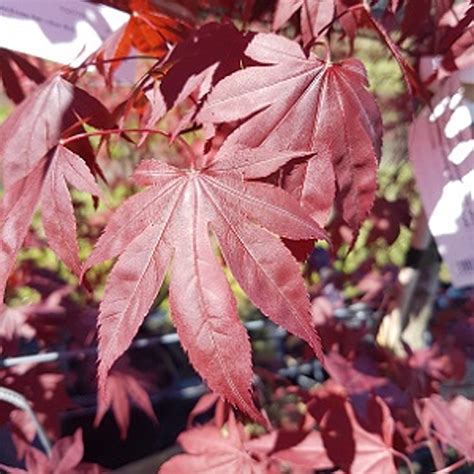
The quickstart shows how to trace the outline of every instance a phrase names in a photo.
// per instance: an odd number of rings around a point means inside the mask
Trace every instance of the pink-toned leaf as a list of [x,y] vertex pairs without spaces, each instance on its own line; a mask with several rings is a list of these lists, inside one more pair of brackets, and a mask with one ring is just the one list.
[[24,473],[31,474],[47,474],[51,473],[58,474],[68,474],[74,472],[87,472],[94,473],[99,472],[98,465],[88,465],[87,471],[82,471],[80,464],[84,454],[84,448],[82,438],[82,429],[77,429],[73,435],[59,439],[53,446],[49,457],[43,452],[32,446],[27,446],[26,458],[25,462],[26,466],[26,470],[13,468],[6,466],[0,465],[4,469],[9,473],[16,474]]
[[[351,472],[356,472],[362,474],[369,474],[375,472],[386,474],[396,474],[398,471],[394,463],[393,450],[391,443],[388,446],[385,441],[377,434],[372,433],[363,429],[357,420],[351,405],[347,403],[346,408],[351,420],[355,443],[355,455],[354,460],[351,466]],[[393,433],[393,421],[387,422],[384,428],[384,433],[387,440],[391,441],[391,436]],[[386,412],[384,412],[386,416],[390,415]]]
[[433,423],[435,435],[444,443],[448,444],[457,450],[461,455],[466,457],[470,462],[474,462],[474,432],[472,420],[474,419],[474,402],[460,395],[455,398],[450,402],[445,401],[438,395],[432,395],[430,398],[425,400],[423,413],[423,417],[429,422]]
[[83,120],[93,126],[100,128],[107,128],[113,125],[110,115],[103,105],[96,99],[83,90],[75,86],[59,76],[54,76],[43,84],[14,110],[0,127],[0,155],[3,161],[3,172],[4,184],[7,189],[19,180],[26,177],[38,164],[41,159],[57,145],[63,133],[81,124],[77,121]]
[[163,243],[164,235],[170,216],[165,214],[155,225],[151,224],[147,229],[132,242],[122,254],[109,276],[105,293],[100,306],[99,323],[99,387],[101,391],[105,388],[106,376],[115,361],[131,343],[145,316],[149,310],[162,283],[171,254],[169,250]]
[[[240,172],[219,169],[219,162],[229,158],[218,153],[210,165],[188,170],[181,169],[152,160],[141,162],[133,177],[138,185],[152,185],[149,189],[125,202],[112,219],[84,267],[84,271],[100,261],[121,254],[109,278],[99,317],[99,382],[103,387],[107,373],[116,359],[127,349],[150,307],[171,261],[170,301],[172,318],[191,361],[213,390],[254,418],[261,418],[253,404],[250,391],[252,372],[248,338],[238,319],[234,298],[211,247],[209,231],[214,230],[233,273],[252,299],[266,315],[309,342],[317,354],[321,356],[319,339],[312,325],[307,294],[296,263],[281,242],[269,231],[292,238],[324,238],[325,234],[292,198],[282,190],[267,184],[244,181]],[[236,247],[233,238],[239,241]]]
[[314,469],[331,469],[334,465],[332,461],[328,458],[324,444],[320,433],[316,431],[305,432],[305,431],[276,431],[249,441],[245,445],[248,450],[258,456],[262,456],[262,454],[295,467],[302,467]]
[[45,178],[42,193],[42,220],[47,240],[52,249],[61,259],[76,275],[80,275],[81,267],[79,256],[79,250],[76,237],[76,222],[73,208],[67,184],[71,184],[80,191],[88,192],[97,197],[101,194],[93,176],[89,169],[81,158],[63,146],[58,146],[51,157]]
[[237,473],[242,474],[262,474],[266,471],[250,455],[243,444],[242,435],[232,417],[228,422],[226,435],[218,428],[210,426],[192,429],[183,433],[179,436],[178,441],[187,453],[173,457],[162,466],[159,472],[163,474],[183,474],[191,472],[217,474]]
[[[318,357],[322,359],[321,343],[311,322],[309,301],[306,290],[300,276],[299,268],[296,261],[285,247],[275,244],[274,240],[263,230],[257,228],[249,229],[245,226],[230,222],[226,220],[221,207],[221,220],[216,222],[213,226],[222,249],[224,257],[237,281],[249,297],[251,301],[276,323],[282,326],[309,343]],[[246,269],[252,269],[251,273]]]
[[57,145],[48,155],[41,159],[34,170],[26,177],[21,179],[7,188],[1,204],[0,221],[0,294],[3,299],[7,279],[13,269],[16,257],[24,241],[36,207],[41,202],[43,223],[46,236],[51,247],[55,252],[75,274],[79,275],[81,269],[78,246],[76,239],[76,223],[72,204],[67,185],[71,184],[80,190],[99,196],[100,191],[89,169],[80,157],[61,145]]
[[60,439],[55,444],[51,453],[50,462],[51,465],[55,466],[54,472],[63,473],[71,472],[82,460],[84,453],[84,448],[82,438],[82,429],[77,429],[73,436]]
[[[312,54],[307,58],[296,43],[276,35],[258,34],[250,43],[246,50],[246,55],[255,60],[270,65],[253,67],[235,73],[221,81],[212,92],[199,115],[199,119],[205,122],[228,122],[252,116],[225,141],[224,149],[242,146],[267,148],[271,150],[302,150],[329,153],[334,174],[328,166],[318,166],[319,176],[303,174],[301,186],[307,189],[302,195],[302,202],[311,209],[312,200],[304,197],[313,194],[308,189],[336,179],[341,199],[344,218],[354,229],[358,228],[372,206],[376,185],[375,175],[377,162],[381,152],[381,120],[379,111],[374,99],[367,90],[367,80],[365,70],[359,61],[351,59],[338,63],[326,63]],[[326,155],[316,155],[312,160],[323,160]],[[322,206],[327,214],[328,204]],[[316,208],[315,215],[321,211]]]
[[201,415],[209,411],[213,407],[215,406],[219,399],[219,396],[212,392],[205,394],[201,397],[193,408],[191,412],[188,417],[188,425],[187,423],[188,428],[192,427],[195,419]]
[[350,403],[346,401],[344,395],[337,386],[328,385],[328,388],[316,391],[315,396],[308,406],[309,411],[316,418],[329,457],[335,466],[339,466],[345,471],[364,474],[369,474],[374,472],[388,474],[393,474],[397,472],[393,458],[394,451],[391,443],[393,434],[394,424],[389,412],[383,401],[377,398],[374,403],[382,415],[378,418],[380,425],[375,432],[368,431],[361,426]]
[[14,267],[16,256],[22,245],[27,233],[33,215],[41,195],[45,170],[44,162],[41,162],[27,177],[21,179],[8,189],[6,191],[1,202],[0,223],[0,298],[3,300],[7,280]]
[[[179,239],[175,248],[176,252],[172,267],[172,277],[170,287],[170,302],[173,321],[177,329],[182,345],[188,353],[192,364],[203,377],[211,389],[221,394],[232,403],[256,419],[262,418],[254,407],[251,395],[251,349],[248,336],[238,317],[235,300],[225,276],[218,264],[210,246],[205,216],[200,214],[206,210],[198,204],[202,196],[198,189],[190,189],[183,197],[187,207],[197,209],[188,225],[185,219],[179,226],[185,228],[189,225],[188,231]],[[193,324],[186,323],[190,303],[195,301],[193,311]]]

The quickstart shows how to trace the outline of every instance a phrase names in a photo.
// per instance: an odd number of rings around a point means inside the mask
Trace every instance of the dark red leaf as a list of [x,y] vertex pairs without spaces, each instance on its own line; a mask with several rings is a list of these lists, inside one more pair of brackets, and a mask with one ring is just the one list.
[[278,30],[289,20],[296,11],[300,10],[300,25],[304,44],[308,44],[310,41],[318,36],[318,32],[331,22],[334,16],[335,8],[334,0],[279,0],[277,5],[273,22],[273,29]]
[[170,55],[167,62],[171,66],[162,79],[156,83],[153,91],[148,94],[152,105],[152,110],[149,124],[153,124],[174,106],[181,103],[192,94],[196,93],[201,98],[207,94],[212,86],[228,75],[240,69],[245,49],[253,35],[240,33],[231,23],[209,23],[196,30],[184,41],[176,46]]
[[75,86],[59,76],[55,76],[43,84],[14,110],[0,127],[0,155],[3,161],[3,173],[4,185],[7,190],[18,181],[28,176],[37,166],[40,161],[57,145],[64,132],[72,130],[82,125],[81,121],[97,128],[112,128],[113,123],[107,109],[96,99],[83,90]]
[[383,198],[377,198],[372,209],[370,220],[373,225],[367,239],[367,243],[375,242],[378,238],[383,238],[388,245],[392,245],[397,239],[400,234],[401,226],[409,227],[411,220],[411,214],[408,200],[404,199],[398,199],[394,201],[389,201]]
[[120,430],[122,439],[126,438],[130,420],[131,401],[142,410],[143,410],[152,421],[157,422],[155,414],[147,392],[134,375],[126,373],[122,371],[114,371],[108,376],[104,397],[99,397],[98,408],[94,424],[98,426],[102,420],[107,411],[111,408]]
[[0,76],[2,79],[6,95],[17,104],[21,102],[25,96],[21,82],[21,78],[14,69],[14,65],[18,68],[21,73],[28,78],[38,84],[42,83],[45,79],[43,73],[35,66],[26,59],[15,52],[0,48]]

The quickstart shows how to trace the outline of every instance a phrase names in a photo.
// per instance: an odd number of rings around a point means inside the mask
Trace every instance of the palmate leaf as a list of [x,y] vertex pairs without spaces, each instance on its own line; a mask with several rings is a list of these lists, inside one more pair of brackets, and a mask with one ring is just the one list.
[[279,430],[251,440],[245,443],[246,448],[258,457],[264,457],[268,456],[273,459],[294,467],[321,470],[329,470],[335,465],[327,456],[321,433],[317,431],[291,431]]
[[337,385],[326,384],[320,390],[316,391],[312,401],[308,405],[308,411],[317,421],[327,455],[334,465],[339,467],[345,472],[368,474],[374,473],[393,474],[397,472],[393,457],[399,454],[393,448],[394,421],[386,404],[378,396],[371,400],[368,412],[368,423],[362,426],[355,413],[353,406],[347,400],[344,393]]
[[217,427],[209,425],[183,432],[178,438],[179,443],[186,452],[173,457],[164,464],[158,471],[162,474],[185,474],[189,472],[217,474],[237,473],[242,474],[263,474],[267,471],[263,463],[259,463],[250,455],[250,451],[246,446],[243,426],[237,423],[232,412],[227,424],[225,432]]
[[50,246],[71,270],[77,275],[80,271],[74,211],[66,184],[99,197],[99,190],[92,173],[100,174],[89,139],[84,138],[68,144],[69,149],[60,144],[60,140],[72,134],[84,132],[85,123],[97,128],[112,128],[114,123],[107,109],[95,98],[58,75],[54,76],[40,86],[11,113],[0,128],[0,157],[2,161],[4,193],[0,206],[0,297],[2,301],[7,279],[13,268],[17,254],[23,243],[37,206],[41,201],[44,230]]
[[4,187],[8,189],[21,179],[26,177],[35,169],[42,158],[56,146],[64,134],[83,132],[82,121],[96,128],[112,128],[114,123],[107,109],[95,98],[58,75],[53,77],[39,87],[10,114],[0,128],[0,157],[2,161]]
[[474,402],[461,395],[459,395],[449,402],[446,401],[436,394],[424,401],[423,417],[428,426],[432,423],[435,436],[441,441],[453,447],[470,462],[474,462],[474,429],[471,422],[474,416]]
[[125,440],[130,422],[130,417],[132,408],[131,401],[146,414],[153,422],[158,423],[148,394],[142,382],[139,378],[137,374],[129,370],[122,370],[118,371],[114,370],[107,379],[107,389],[104,397],[99,398],[98,403],[98,407],[94,423],[95,426],[99,426],[102,420],[109,409],[112,409],[115,419],[120,431],[121,438]]
[[[239,69],[244,58],[244,52],[252,36],[251,34],[243,34],[230,23],[223,24],[210,22],[197,29],[184,40],[174,48],[167,61],[170,66],[163,78],[155,84],[154,89],[147,93],[151,103],[151,112],[148,124],[152,125],[168,111],[198,91],[200,97],[205,96],[213,85],[225,77]],[[197,109],[197,105],[190,112],[188,118],[193,118]]]
[[25,465],[26,469],[11,467],[0,464],[0,467],[10,474],[37,474],[54,473],[58,474],[67,473],[77,473],[86,472],[90,474],[97,474],[103,471],[98,464],[81,463],[84,453],[84,446],[82,438],[82,429],[80,428],[75,431],[73,435],[59,439],[53,446],[49,456],[33,446],[26,446],[26,454]]
[[320,174],[316,180],[313,172],[302,171],[300,178],[300,187],[305,188],[300,201],[314,212],[315,217],[322,212],[320,188],[335,180],[341,197],[343,218],[354,229],[358,229],[372,205],[376,188],[376,165],[381,153],[381,140],[382,128],[380,112],[374,99],[367,89],[367,77],[363,66],[358,60],[349,59],[339,63],[324,62],[314,55],[307,57],[297,43],[273,34],[259,34],[250,42],[245,54],[254,60],[269,65],[250,67],[235,73],[219,82],[212,92],[199,115],[200,121],[217,123],[228,122],[249,117],[228,139],[225,146],[263,147],[273,150],[321,150],[312,160],[330,162],[320,166]]
[[[45,79],[43,73],[34,65],[22,56],[12,51],[0,48],[0,77],[2,81],[5,93],[15,104],[19,104],[26,96],[21,83],[21,74],[37,84],[42,83]],[[15,70],[15,66],[20,71],[20,75]]]
[[81,266],[76,235],[76,222],[73,206],[67,184],[73,185],[76,189],[87,192],[95,196],[100,196],[100,191],[91,172],[83,160],[77,155],[63,146],[59,145],[41,159],[33,170],[26,176],[7,188],[1,204],[0,225],[0,298],[3,298],[7,279],[13,269],[16,257],[24,241],[37,206],[41,204],[43,226],[47,240],[51,248],[58,256],[76,275],[80,274]]
[[85,271],[97,263],[120,255],[109,277],[99,316],[99,387],[104,387],[108,371],[120,355],[127,349],[154,300],[169,265],[171,269],[170,302],[172,317],[182,344],[189,354],[191,362],[213,390],[254,418],[260,417],[253,404],[250,390],[252,377],[250,343],[237,315],[235,298],[213,252],[209,235],[210,231],[216,236],[225,259],[236,279],[252,301],[272,320],[308,342],[318,356],[322,357],[320,342],[311,322],[309,300],[296,262],[283,244],[274,234],[291,239],[325,238],[325,233],[304,211],[293,197],[281,189],[268,184],[244,181],[242,176],[246,169],[255,177],[264,170],[264,162],[272,162],[267,168],[295,157],[289,153],[270,161],[267,154],[259,155],[256,149],[253,162],[248,161],[250,153],[229,154],[218,153],[211,163],[188,169],[180,169],[155,160],[142,161],[134,175],[134,182],[139,185],[150,185],[149,189],[130,198],[116,211],[85,265]]

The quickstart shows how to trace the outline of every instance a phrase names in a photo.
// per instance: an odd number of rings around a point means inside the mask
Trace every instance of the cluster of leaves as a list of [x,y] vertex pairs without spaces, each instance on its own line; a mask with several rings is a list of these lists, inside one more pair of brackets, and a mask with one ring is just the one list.
[[[268,420],[265,429],[236,418],[229,407],[212,395],[204,395],[190,415],[188,429],[177,438],[184,452],[173,457],[162,466],[160,472],[181,473],[193,468],[197,471],[262,473],[267,472],[312,472],[339,469],[344,472],[365,473],[379,472],[396,473],[403,467],[420,472],[431,472],[429,466],[442,472],[449,472],[473,462],[472,428],[461,423],[473,417],[474,403],[460,394],[447,401],[438,394],[441,383],[449,388],[448,380],[461,381],[466,373],[466,357],[472,357],[472,340],[468,343],[468,334],[460,345],[460,338],[444,336],[465,331],[472,335],[472,294],[459,305],[438,313],[433,332],[435,339],[431,347],[409,355],[407,359],[399,359],[370,343],[375,333],[368,320],[354,324],[348,320],[333,318],[338,306],[333,297],[318,289],[312,303],[312,315],[325,344],[328,378],[322,383],[316,379],[309,389],[307,377],[303,387],[297,376],[289,380],[265,371],[258,372],[263,388],[259,393]],[[374,291],[363,292],[378,301],[384,292],[383,274],[379,274],[380,286]],[[459,454],[457,458],[449,457],[451,447]],[[202,425],[206,413],[211,413],[211,419]],[[445,468],[449,458],[453,464]]]
[[[117,377],[112,367],[130,346],[169,272],[169,303],[174,326],[193,366],[215,393],[265,427],[269,422],[255,402],[250,340],[238,316],[236,300],[223,269],[225,265],[254,305],[272,321],[307,342],[320,361],[324,358],[315,315],[297,259],[304,261],[316,240],[331,240],[335,250],[344,239],[351,248],[376,199],[376,173],[382,150],[382,118],[362,63],[351,55],[356,36],[362,31],[377,35],[399,64],[409,91],[424,97],[425,91],[407,56],[432,52],[443,55],[443,75],[451,72],[468,57],[473,9],[464,9],[455,24],[448,18],[455,2],[443,0],[371,2],[353,0],[255,1],[232,2],[221,0],[159,2],[132,0],[102,2],[130,12],[130,19],[84,66],[74,69],[64,68],[46,77],[35,65],[8,51],[0,51],[0,72],[8,96],[19,104],[0,128],[0,152],[4,192],[0,207],[0,294],[5,304],[0,310],[1,339],[13,340],[15,335],[42,342],[35,319],[38,313],[59,305],[63,311],[68,294],[64,287],[24,312],[8,307],[8,295],[17,275],[16,262],[39,206],[46,243],[85,288],[93,289],[85,273],[103,262],[117,258],[110,273],[97,316],[99,410],[97,424],[109,406],[114,408],[124,436],[127,429],[129,396],[150,416],[155,416],[144,389],[130,379],[128,368]],[[321,463],[310,468],[340,467],[356,472],[375,448],[382,453],[378,462],[393,467],[393,418],[381,397],[369,400],[380,426],[370,419],[358,422],[348,391],[344,396],[331,386],[306,400],[313,406],[317,397],[327,397],[327,414],[309,408],[312,418],[297,436],[269,433],[260,447],[251,448],[232,415],[228,418],[222,456],[229,448],[248,471],[292,458],[294,450],[305,452],[307,444],[318,446]],[[138,152],[157,135],[167,138],[169,147],[180,149],[179,159],[167,151],[140,161],[128,183],[143,189],[127,199],[112,215],[89,257],[83,263],[77,238],[78,227],[70,187],[92,195],[94,204],[104,201],[101,180],[106,186],[111,162],[105,157],[111,142],[137,143]],[[150,68],[124,99],[112,103],[117,67],[134,49],[150,62]],[[370,240],[384,235],[393,243],[400,225],[376,227],[399,210],[396,203],[387,204],[376,201]],[[111,94],[103,101],[87,86],[87,65],[95,64]],[[327,446],[335,430],[354,439],[354,449],[341,460]],[[340,348],[345,331],[334,332],[326,322],[319,328],[328,353],[333,339]],[[80,328],[70,329],[80,344],[93,342],[96,334],[87,322]],[[429,437],[431,423],[442,425],[435,408],[438,398],[421,413]],[[181,440],[192,456],[199,457],[207,448],[194,445],[192,433]],[[335,62],[331,56],[335,45],[348,45],[348,55]],[[337,355],[327,356],[327,369],[337,380]],[[209,431],[209,442],[221,439],[223,422]],[[20,389],[25,383],[19,373],[4,382]],[[24,99],[24,80],[40,84]],[[422,29],[414,27],[415,12],[427,20]],[[31,454],[27,465],[46,462]],[[454,446],[469,460],[464,444]],[[2,354],[13,348],[2,343]]]

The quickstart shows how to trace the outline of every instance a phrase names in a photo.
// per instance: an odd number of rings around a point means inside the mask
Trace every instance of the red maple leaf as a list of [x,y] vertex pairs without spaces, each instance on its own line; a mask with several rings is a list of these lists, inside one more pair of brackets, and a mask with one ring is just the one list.
[[76,239],[76,222],[73,208],[67,184],[71,184],[78,189],[96,196],[100,196],[100,191],[91,172],[83,160],[77,154],[60,145],[42,158],[30,174],[16,182],[7,189],[2,202],[2,214],[0,218],[0,295],[3,295],[7,279],[13,268],[17,254],[21,247],[25,238],[37,205],[41,202],[43,226],[49,245],[62,260],[76,275],[80,274],[79,248]]
[[[187,39],[176,46],[167,60],[167,64],[171,65],[163,77],[147,95],[151,101],[152,107],[151,115],[148,124],[153,124],[162,117],[169,110],[195,93],[201,98],[207,94],[212,86],[226,76],[240,69],[244,56],[245,49],[253,35],[240,33],[233,24],[229,23],[222,24],[211,22],[194,31]],[[186,117],[189,121],[195,114],[196,107]],[[182,122],[181,127],[186,126]]]
[[235,298],[212,250],[209,231],[216,235],[224,257],[236,279],[254,304],[271,319],[308,342],[321,358],[320,342],[311,322],[309,299],[296,262],[286,248],[274,234],[293,239],[324,238],[325,234],[288,193],[269,184],[243,180],[242,174],[255,178],[292,157],[291,153],[270,155],[252,150],[228,155],[217,153],[209,164],[204,157],[189,169],[181,169],[153,160],[144,161],[138,166],[133,179],[137,185],[150,185],[149,189],[127,200],[112,217],[85,266],[85,270],[98,263],[121,254],[109,277],[99,316],[99,386],[103,386],[108,372],[114,362],[128,347],[152,304],[164,278],[167,268],[171,264],[170,303],[173,320],[184,348],[189,352],[190,360],[212,389],[253,417],[260,417],[253,404],[250,392],[252,374],[250,348],[248,336],[237,315]]
[[409,227],[411,220],[410,209],[408,200],[404,199],[399,199],[392,201],[382,198],[377,198],[372,209],[370,220],[373,225],[367,238],[367,243],[375,242],[378,238],[383,238],[387,245],[391,245],[396,241],[400,234],[402,226]]
[[[253,115],[227,139],[227,146],[260,146],[274,150],[296,149],[309,151],[317,149],[318,153],[310,162],[320,162],[309,165],[297,180],[305,190],[302,194],[302,203],[313,210],[316,218],[321,214],[321,202],[330,202],[327,198],[329,182],[334,190],[334,174],[342,201],[343,218],[354,230],[358,228],[372,206],[376,185],[376,165],[381,152],[381,116],[374,99],[367,89],[367,77],[363,66],[358,60],[349,59],[339,63],[324,62],[312,54],[307,58],[298,44],[285,38],[270,34],[257,34],[247,47],[245,55],[267,66],[250,67],[235,73],[219,82],[212,92],[199,115],[199,120],[218,123],[232,121]],[[321,201],[321,194],[326,194],[326,201]]]
[[59,439],[54,445],[49,456],[32,446],[28,446],[26,452],[26,469],[12,468],[4,465],[0,465],[7,473],[14,474],[48,474],[52,473],[57,474],[80,473],[86,473],[93,474],[101,472],[100,466],[93,464],[80,464],[84,454],[84,448],[82,438],[82,429],[78,429],[73,435]]
[[17,104],[21,102],[25,97],[25,93],[22,87],[21,81],[21,77],[15,69],[16,69],[23,75],[37,84],[42,83],[45,79],[45,77],[39,69],[25,58],[15,52],[0,48],[0,76],[2,80],[5,92],[10,99]]
[[113,126],[113,122],[108,111],[100,102],[85,91],[72,84],[57,74],[40,86],[10,114],[0,128],[0,155],[3,161],[3,183],[6,189],[10,188],[13,184],[26,177],[36,168],[38,164],[58,143],[65,134],[77,133],[81,131],[82,124],[86,123],[96,128],[109,128]]
[[380,433],[376,433],[370,432],[364,429],[357,420],[351,405],[346,402],[346,410],[351,420],[355,444],[355,455],[354,460],[351,466],[351,472],[363,474],[369,474],[374,472],[378,472],[386,474],[396,474],[398,470],[395,465],[394,460],[394,456],[395,452],[392,446],[393,440],[394,422],[387,407],[382,400],[376,399],[382,408],[383,412],[383,416],[379,425]]
[[369,474],[375,472],[390,474],[398,472],[394,462],[394,455],[398,455],[392,446],[394,423],[388,408],[380,398],[376,397],[371,408],[371,418],[367,426],[375,431],[369,431],[362,427],[356,416],[352,406],[347,400],[342,390],[334,384],[326,384],[328,386],[315,392],[315,396],[308,406],[308,410],[316,419],[329,457],[334,464],[346,471],[363,474]]
[[98,408],[94,424],[98,426],[102,420],[107,411],[111,408],[120,430],[121,437],[125,440],[130,421],[131,401],[148,415],[151,420],[157,422],[155,414],[147,392],[135,375],[119,371],[113,371],[109,376],[107,380],[107,385],[105,393],[105,397],[99,397]]
[[320,433],[316,431],[284,431],[283,430],[273,432],[255,439],[248,441],[245,445],[248,450],[258,457],[265,459],[265,457],[296,467],[316,469],[329,469],[334,466],[333,462],[328,458],[324,444]]
[[428,424],[432,423],[434,428],[434,433],[440,441],[453,447],[470,462],[474,462],[474,429],[472,421],[474,418],[474,402],[460,395],[449,402],[442,399],[439,395],[436,394],[425,400],[424,404],[423,417]]
[[317,37],[320,30],[330,23],[334,16],[335,8],[334,0],[279,0],[276,9],[273,22],[273,29],[278,30],[300,9],[300,27],[304,44],[308,44],[313,39]]
[[370,358],[361,354],[353,361],[348,360],[337,353],[333,351],[326,356],[325,360],[326,364],[326,368],[332,379],[345,388],[358,415],[365,420],[370,414],[368,404],[371,395],[376,394],[382,396],[391,404],[395,406],[406,406],[408,401],[405,393],[395,384],[381,373],[375,362]]
[[160,474],[186,474],[190,472],[197,472],[219,474],[237,473],[242,474],[265,474],[264,466],[252,458],[244,443],[243,427],[238,425],[233,414],[226,423],[226,432],[214,426],[206,426],[190,430],[183,433],[178,437],[178,441],[187,453],[175,456],[161,466]]
[[13,268],[16,256],[23,243],[36,207],[41,202],[44,229],[50,246],[71,270],[78,275],[80,268],[73,208],[67,188],[67,183],[96,196],[101,194],[91,172],[97,172],[98,168],[91,153],[89,140],[73,142],[70,147],[77,152],[85,151],[85,156],[81,157],[59,144],[61,139],[72,133],[83,131],[83,122],[98,128],[109,128],[114,125],[107,110],[98,100],[57,75],[42,85],[9,116],[0,129],[0,154],[3,159],[3,172],[5,191],[0,207],[0,293],[2,300],[7,279]]

